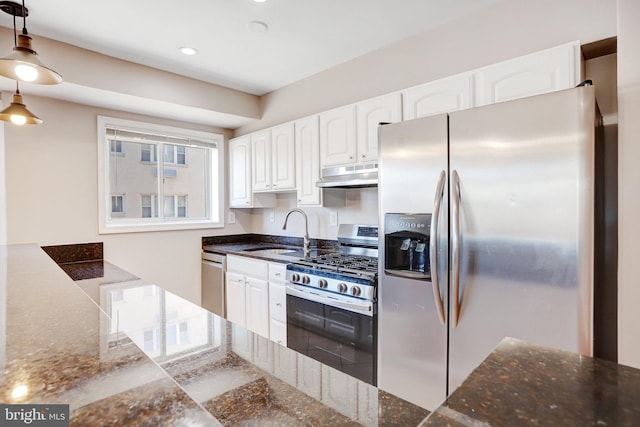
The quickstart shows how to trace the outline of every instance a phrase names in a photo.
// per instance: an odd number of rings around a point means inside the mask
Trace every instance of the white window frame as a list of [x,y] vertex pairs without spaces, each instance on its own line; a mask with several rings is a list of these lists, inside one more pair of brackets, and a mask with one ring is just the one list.
[[[225,199],[225,168],[224,164],[225,154],[224,137],[220,134],[192,130],[102,116],[97,116],[97,122],[99,198],[98,202],[99,220],[99,234],[193,229],[214,228],[220,228],[224,226]],[[152,134],[167,135],[188,140],[198,140],[192,145],[201,147],[208,146],[201,141],[210,142],[213,149],[209,158],[210,174],[206,179],[210,192],[206,218],[186,218],[182,217],[164,218],[163,212],[158,212],[158,218],[133,218],[125,219],[111,214],[111,195],[109,187],[109,160],[111,156],[110,145],[106,131],[107,127],[113,127]],[[158,200],[163,196],[163,188],[161,184],[163,180],[163,168],[158,168]],[[185,165],[189,163],[185,157]],[[177,160],[177,153],[173,160]]]

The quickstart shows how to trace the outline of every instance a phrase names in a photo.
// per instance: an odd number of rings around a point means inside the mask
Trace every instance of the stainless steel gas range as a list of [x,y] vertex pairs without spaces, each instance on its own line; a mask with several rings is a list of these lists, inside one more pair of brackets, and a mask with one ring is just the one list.
[[288,347],[373,385],[376,385],[377,307],[377,271],[378,226],[369,225],[341,225],[338,232],[339,252],[322,254],[296,261],[287,265],[287,343]]

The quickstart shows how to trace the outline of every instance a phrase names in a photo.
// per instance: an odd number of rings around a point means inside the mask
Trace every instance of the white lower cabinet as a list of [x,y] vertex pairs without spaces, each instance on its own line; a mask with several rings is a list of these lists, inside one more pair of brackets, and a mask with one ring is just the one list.
[[269,288],[268,281],[248,276],[246,276],[246,328],[264,337],[269,338]]
[[286,292],[285,283],[286,265],[277,263],[269,263],[269,304],[270,326],[270,339],[284,346],[287,345],[286,315]]
[[226,294],[227,320],[241,326],[246,327],[246,304],[245,275],[229,271],[226,274]]
[[268,262],[241,256],[227,255],[227,262],[226,284],[227,290],[226,302],[228,310],[227,319],[269,339],[269,298],[268,275]]

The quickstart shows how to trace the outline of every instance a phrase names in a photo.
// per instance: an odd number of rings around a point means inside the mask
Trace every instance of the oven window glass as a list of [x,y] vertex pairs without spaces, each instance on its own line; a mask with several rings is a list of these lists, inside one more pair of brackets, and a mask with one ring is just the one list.
[[292,349],[370,384],[376,385],[376,359],[375,354],[376,318],[300,298],[287,294],[287,346]]

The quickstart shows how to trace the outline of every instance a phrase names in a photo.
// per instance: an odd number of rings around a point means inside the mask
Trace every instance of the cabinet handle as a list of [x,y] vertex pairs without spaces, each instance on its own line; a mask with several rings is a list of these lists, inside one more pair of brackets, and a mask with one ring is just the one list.
[[353,156],[349,156],[350,161],[352,158],[353,160]]
[[275,273],[276,278],[277,277],[280,277],[281,275],[281,273]]
[[362,158],[366,158],[366,155],[364,154],[361,155]]
[[278,307],[281,307],[281,303],[276,303],[277,308]]

